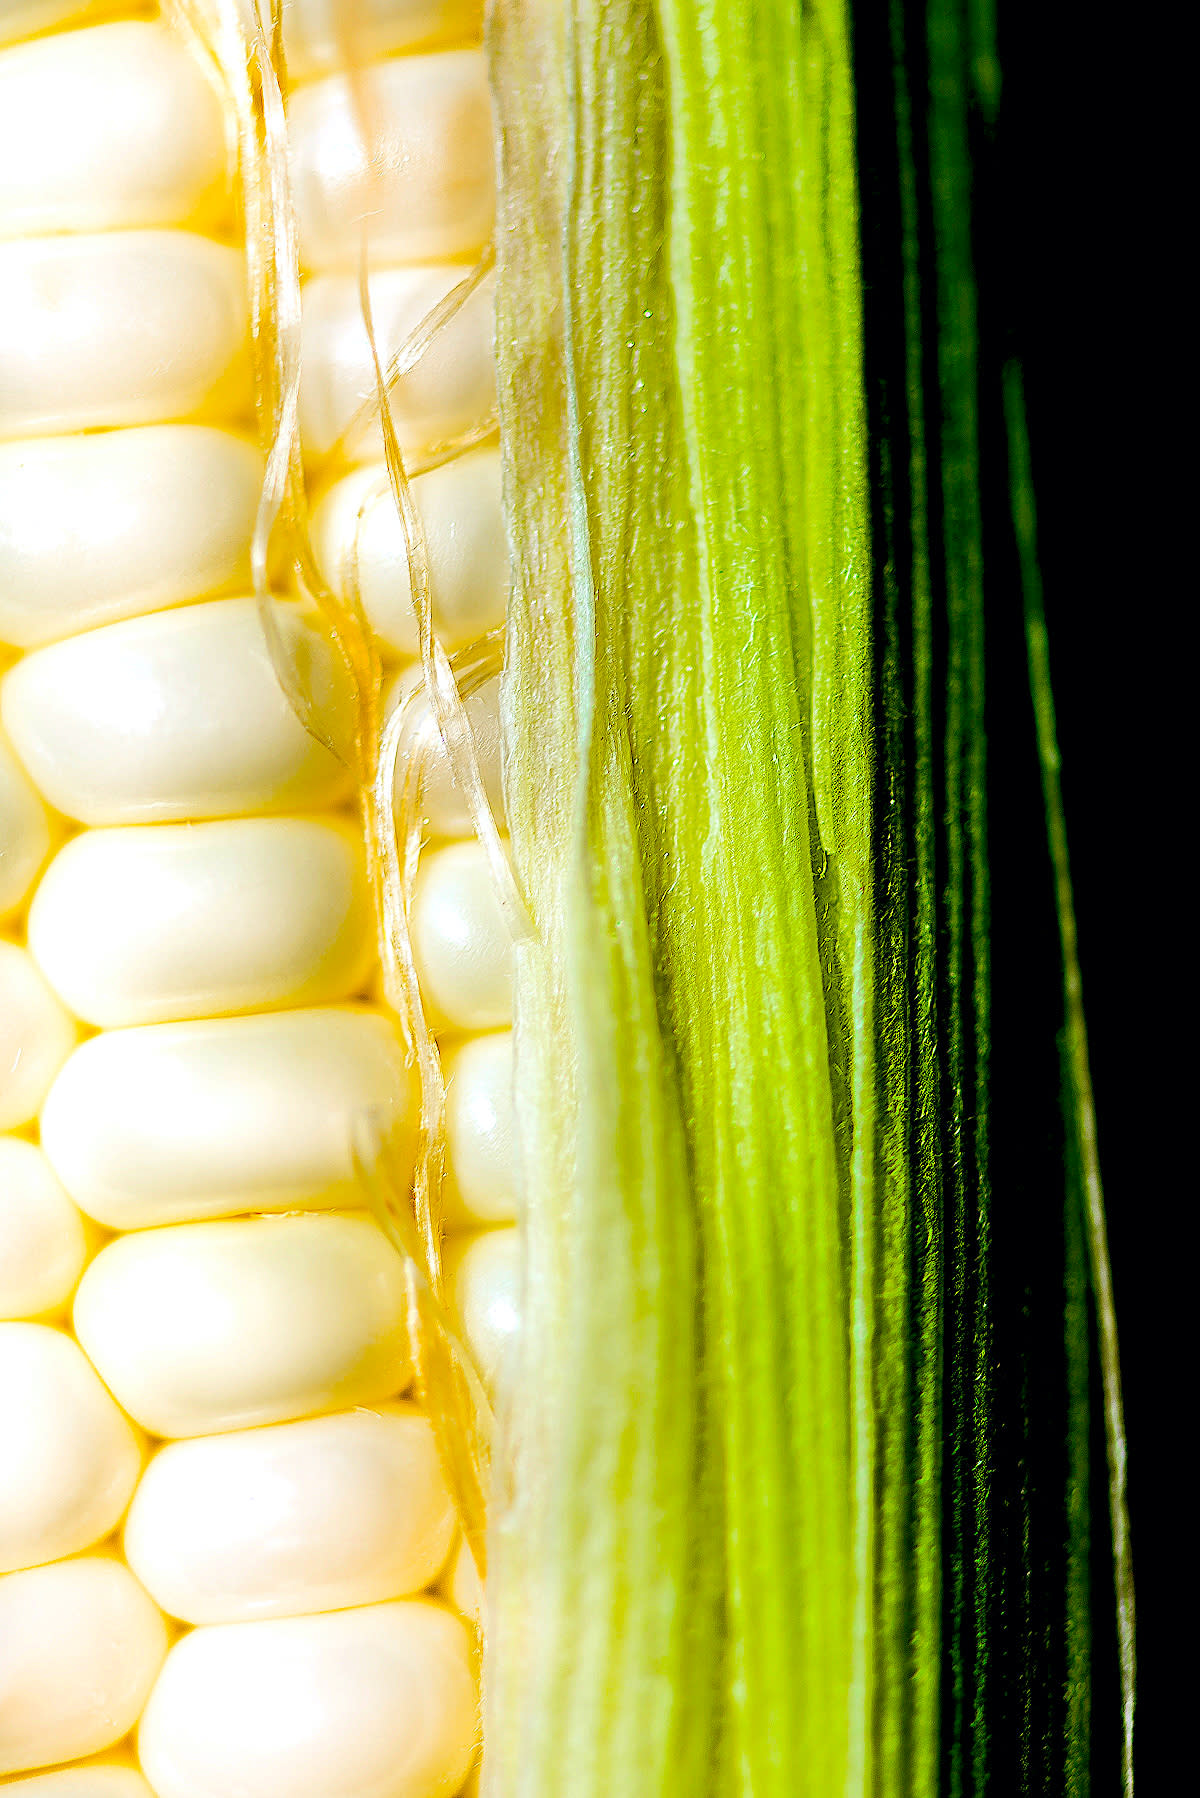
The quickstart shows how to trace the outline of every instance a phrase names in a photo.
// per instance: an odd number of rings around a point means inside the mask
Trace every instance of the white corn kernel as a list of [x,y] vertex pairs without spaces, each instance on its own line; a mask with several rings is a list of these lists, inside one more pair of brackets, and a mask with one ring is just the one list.
[[411,919],[413,949],[422,995],[436,1029],[448,1026],[467,1031],[484,1031],[512,1023],[512,944],[494,889],[486,855],[477,841],[453,844],[423,855],[415,886]]
[[49,1085],[75,1044],[77,1031],[74,1023],[27,951],[0,939],[0,1131],[16,1130],[34,1119]]
[[87,1213],[114,1230],[126,1230],[253,1211],[350,1208],[361,1202],[353,1161],[355,1121],[370,1111],[393,1125],[398,1149],[411,1139],[416,1113],[415,1080],[393,1021],[365,1008],[329,1008],[106,1031],[82,1044],[63,1068],[48,1096],[41,1117],[42,1146],[63,1183]]
[[208,426],[177,424],[0,444],[0,640],[26,649],[121,619],[250,583],[249,547],[262,477],[262,456],[244,437]]
[[139,1487],[125,1530],[125,1553],[131,1567],[163,1610],[194,1625],[319,1613],[408,1596],[433,1582],[444,1564],[454,1533],[454,1508],[441,1471],[431,1425],[412,1405],[394,1404],[170,1444],[151,1461]]
[[218,415],[243,406],[248,398],[247,323],[243,261],[234,249],[186,231],[149,230],[24,239],[0,244],[0,437],[31,436],[167,421],[207,411]]
[[167,1632],[162,1616],[128,1569],[112,1558],[90,1555],[0,1577],[0,1640],[6,1647],[0,1666],[0,1773],[23,1771],[97,1753],[119,1741],[138,1719],[167,1650]]
[[0,1322],[0,1441],[5,1445],[0,1464],[0,1574],[57,1560],[91,1547],[116,1526],[130,1501],[141,1465],[141,1451],[135,1435],[75,1342],[65,1333],[35,1322]]
[[0,1319],[49,1318],[67,1305],[79,1279],[87,1254],[87,1239],[82,1216],[63,1189],[42,1149],[17,1137],[0,1137]]
[[348,14],[342,0],[283,0],[283,27],[289,75],[296,80],[343,66],[348,50],[357,66],[400,51],[410,51],[448,42],[466,42],[478,39],[482,28],[482,0],[359,0]]
[[[319,808],[347,797],[348,776],[332,755],[303,727],[279,684],[254,599],[227,599],[116,623],[26,655],[0,682],[0,716],[41,792],[57,810],[88,825],[121,824]],[[317,675],[332,679],[332,647],[300,621],[292,605],[275,605],[281,628],[306,634]]]
[[[474,829],[472,817],[425,697],[420,698],[410,716],[415,735],[406,738],[397,763],[395,793],[399,804],[406,780],[405,757],[419,744],[423,766],[420,811],[434,837],[470,837]],[[463,702],[475,746],[483,787],[497,824],[503,829],[505,815],[503,802],[501,731],[499,711],[499,676],[485,682]],[[424,684],[420,667],[412,667],[399,674],[387,695],[388,712]]]
[[[299,421],[307,455],[324,455],[346,434],[345,451],[352,458],[381,458],[384,449],[376,412],[356,423],[362,405],[374,406],[377,388],[355,276],[329,274],[306,282],[303,297],[302,362]],[[461,436],[493,416],[496,402],[493,344],[494,281],[487,277],[427,345],[416,364],[396,380],[390,391],[391,412],[399,445],[404,452],[427,450]],[[390,361],[426,317],[465,277],[462,267],[384,269],[371,273],[368,284],[375,332],[385,375]]]
[[107,1760],[79,1764],[9,1782],[4,1789],[27,1798],[156,1798],[145,1779],[130,1762]]
[[473,1036],[443,1052],[443,1069],[446,1085],[446,1124],[447,1150],[444,1192],[446,1222],[451,1229],[514,1222],[518,1213],[518,1186],[515,1152],[513,1089],[513,1039],[510,1031]]
[[318,1214],[180,1225],[123,1236],[103,1248],[83,1276],[74,1305],[75,1333],[102,1377],[131,1416],[151,1433],[169,1437],[196,1436],[276,1422],[392,1397],[409,1379],[404,1270],[400,1259],[376,1225],[364,1215]]
[[468,1771],[475,1747],[477,1702],[470,1636],[458,1617],[425,1601],[400,1601],[310,1617],[200,1628],[175,1645],[152,1694],[139,1733],[140,1758],[158,1798],[287,1798],[453,1798]]
[[198,223],[216,212],[228,188],[225,129],[219,97],[179,37],[161,24],[127,20],[44,38],[0,55],[0,237]]
[[[424,531],[435,630],[448,651],[461,647],[503,623],[507,598],[508,566],[498,451],[487,448],[468,453],[413,479],[411,491]],[[413,603],[406,540],[383,466],[373,463],[351,473],[332,487],[315,511],[313,533],[317,555],[328,582],[346,595],[352,590],[346,571],[353,569],[359,596],[374,631],[388,650],[401,657],[419,654],[419,636]]]
[[49,850],[50,838],[49,821],[40,799],[4,740],[0,736],[0,918],[7,916],[23,903]]
[[[370,256],[377,263],[414,263],[475,257],[491,233],[494,211],[492,131],[485,62],[479,49],[463,49],[383,60],[360,72],[354,81],[340,74],[303,86],[293,95],[289,111],[292,186],[302,259],[313,269],[356,268],[361,251],[363,220],[367,219]],[[371,153],[364,155],[364,129]]]
[[487,1385],[495,1384],[508,1350],[520,1328],[520,1288],[519,1231],[511,1227],[448,1240],[444,1259],[449,1300]]
[[50,865],[34,897],[27,926],[31,951],[51,984],[76,1015],[98,1026],[114,1027],[339,1000],[353,995],[364,982],[371,954],[371,920],[361,848],[356,832],[331,820],[259,818],[181,825],[136,826],[87,831],[67,844]]

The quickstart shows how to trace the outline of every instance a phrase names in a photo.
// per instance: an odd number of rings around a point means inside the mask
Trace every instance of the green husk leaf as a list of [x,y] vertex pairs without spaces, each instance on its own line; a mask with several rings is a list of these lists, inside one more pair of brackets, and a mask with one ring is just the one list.
[[[1063,966],[1063,1023],[1060,1046],[1069,1158],[1068,1233],[1073,1246],[1083,1237],[1095,1312],[1103,1400],[1121,1704],[1121,1785],[1124,1798],[1132,1798],[1134,1787],[1133,1745],[1137,1678],[1135,1608],[1128,1492],[1128,1454],[1116,1317],[1085,1015],[1044,599],[1037,550],[1036,507],[1021,368],[1012,361],[1004,369],[1004,393],[1014,528],[1020,565],[1028,659]],[[1080,1296],[1071,1308],[1083,1314],[1074,1331],[1081,1365],[1074,1387],[1080,1394],[1075,1440],[1087,1443],[1087,1304]],[[1071,1607],[1072,1617],[1087,1618],[1086,1562],[1091,1520],[1085,1513],[1074,1520],[1073,1536],[1078,1542],[1076,1579],[1082,1589]],[[1080,1708],[1087,1703],[1086,1640],[1073,1641],[1069,1698]],[[1089,1717],[1083,1709],[1072,1718],[1074,1736],[1083,1746],[1089,1741]],[[1082,1268],[1072,1267],[1074,1289],[1083,1288]],[[1082,1476],[1075,1476],[1075,1492],[1083,1487]]]
[[864,1232],[874,1171],[870,918],[867,897],[869,649],[852,127],[844,17],[835,5],[810,10],[581,4],[562,14],[510,5],[493,21],[503,192],[516,197],[499,228],[501,395],[516,566],[507,669],[508,818],[538,940],[518,948],[518,1100],[528,1202],[525,1323],[500,1456],[508,1474],[493,1506],[486,1776],[497,1793],[595,1793],[838,1792],[862,1787],[871,1599],[855,1563],[871,1556],[870,1256],[851,1266],[847,1232]]
[[1090,1331],[1105,1307],[1094,1217],[1071,1194],[1086,1156],[1075,1099],[1059,1114],[1057,983],[1072,954],[1044,853],[1023,886],[1011,871],[1046,817],[1039,770],[1040,674],[1029,685],[1015,567],[1024,555],[993,446],[1004,421],[995,319],[976,270],[1002,89],[990,9],[882,0],[834,1],[737,8],[712,0],[514,0],[490,24],[502,176],[497,250],[500,419],[514,568],[504,691],[508,820],[534,934],[517,948],[517,1100],[526,1196],[524,1333],[499,1400],[490,1521],[485,1790],[494,1798],[935,1798],[1040,1790],[1088,1792],[1093,1607],[1088,1588]]

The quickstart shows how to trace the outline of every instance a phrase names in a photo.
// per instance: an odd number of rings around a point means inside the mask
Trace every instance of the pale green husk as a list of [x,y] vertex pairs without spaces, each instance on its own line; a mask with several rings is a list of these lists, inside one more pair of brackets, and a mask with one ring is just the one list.
[[511,1798],[880,1792],[866,1720],[874,1677],[873,1230],[877,1147],[868,854],[872,777],[866,738],[870,649],[853,123],[842,8],[582,4],[561,12],[532,3],[499,8],[491,32],[500,104],[500,396],[517,570],[507,655],[508,818],[538,937],[517,950],[518,1097],[527,1202],[525,1332],[502,1410],[491,1528],[485,1790]]

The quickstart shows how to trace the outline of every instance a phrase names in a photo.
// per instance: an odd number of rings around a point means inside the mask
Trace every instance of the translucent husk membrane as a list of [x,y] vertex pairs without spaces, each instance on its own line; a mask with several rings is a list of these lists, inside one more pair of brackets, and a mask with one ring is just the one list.
[[[448,657],[434,631],[427,548],[409,477],[451,459],[495,434],[495,418],[482,417],[458,439],[434,445],[407,462],[398,445],[389,396],[477,287],[492,265],[490,249],[383,364],[376,344],[367,279],[370,205],[366,203],[358,290],[376,376],[376,394],[351,421],[347,435],[375,416],[382,431],[390,492],[404,530],[411,593],[419,630],[423,685],[385,719],[379,654],[359,600],[358,534],[333,588],[324,579],[314,556],[298,422],[301,332],[299,247],[289,185],[285,64],[279,0],[167,0],[166,10],[208,62],[224,97],[243,208],[256,409],[267,464],[252,543],[253,578],[263,629],[280,680],[304,726],[348,767],[356,781],[375,908],[384,993],[401,1022],[420,1080],[420,1108],[415,1165],[375,1116],[362,1116],[355,1124],[355,1159],[367,1199],[407,1264],[410,1331],[419,1398],[431,1416],[470,1550],[481,1574],[485,1568],[485,1510],[491,1411],[478,1371],[446,1308],[441,1259],[441,1193],[445,1148],[445,1095],[438,1050],[424,1012],[412,952],[409,917],[423,830],[422,789],[425,764],[440,738],[489,861],[502,909],[515,935],[526,928],[525,915],[488,801],[463,700],[500,669],[503,648],[498,632]],[[289,567],[299,597],[315,607],[338,652],[336,677],[317,688],[304,623],[280,615],[270,601],[272,569]],[[355,49],[354,8],[348,5],[337,15],[344,29],[343,61],[354,95],[366,166],[372,168],[369,96]]]

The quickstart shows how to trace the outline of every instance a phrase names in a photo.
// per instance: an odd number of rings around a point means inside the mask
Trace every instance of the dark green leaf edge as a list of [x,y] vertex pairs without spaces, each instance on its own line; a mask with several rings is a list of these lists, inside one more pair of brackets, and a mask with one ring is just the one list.
[[1004,401],[1008,440],[1012,514],[1020,567],[1028,657],[1063,964],[1064,1024],[1060,1039],[1066,1120],[1070,1137],[1073,1193],[1084,1228],[1101,1363],[1122,1708],[1122,1788],[1127,1798],[1134,1793],[1134,1730],[1136,1699],[1136,1614],[1128,1492],[1128,1454],[1117,1325],[1080,963],[1042,580],[1037,551],[1036,506],[1021,367],[1013,360],[1004,369]]

